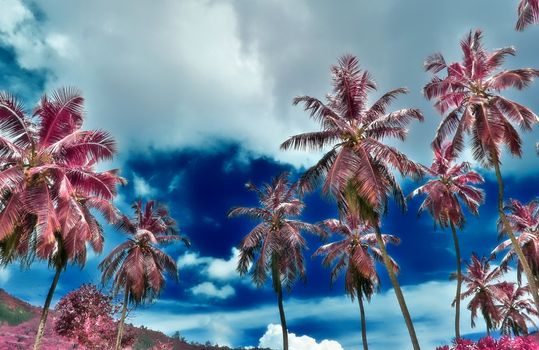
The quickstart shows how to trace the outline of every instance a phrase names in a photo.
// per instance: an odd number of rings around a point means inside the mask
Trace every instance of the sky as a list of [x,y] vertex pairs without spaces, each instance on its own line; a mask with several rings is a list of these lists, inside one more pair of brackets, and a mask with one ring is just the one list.
[[[17,94],[30,111],[44,92],[63,86],[76,86],[86,98],[86,127],[111,131],[120,146],[117,158],[103,167],[117,167],[130,183],[120,189],[116,204],[127,213],[132,200],[154,198],[167,205],[192,243],[192,248],[172,247],[167,251],[178,259],[180,282],[168,281],[159,301],[131,312],[129,322],[172,333],[178,331],[189,340],[235,346],[264,346],[278,349],[281,336],[276,298],[269,284],[257,290],[247,278],[240,278],[235,271],[240,240],[254,225],[253,221],[225,217],[232,206],[257,206],[257,199],[243,187],[248,180],[260,185],[285,170],[295,179],[322,155],[316,152],[279,151],[279,144],[291,135],[318,129],[305,112],[290,102],[297,95],[323,97],[331,90],[329,68],[345,52],[358,56],[362,67],[370,71],[380,87],[371,97],[404,85],[411,93],[398,99],[393,108],[413,107],[422,109],[426,121],[412,124],[407,142],[392,143],[415,160],[429,165],[432,156],[429,146],[440,117],[419,91],[429,78],[421,66],[425,57],[438,50],[450,61],[460,59],[459,40],[474,27],[484,29],[486,47],[491,49],[514,45],[519,53],[507,61],[506,68],[539,67],[539,27],[531,27],[522,33],[514,32],[517,0],[455,0],[448,2],[425,0],[355,0],[334,2],[313,0],[263,0],[59,1],[0,0],[0,89]],[[452,332],[454,284],[447,278],[454,269],[454,255],[450,233],[436,228],[427,214],[417,218],[418,201],[410,201],[406,214],[391,206],[381,229],[402,238],[401,244],[388,250],[401,266],[399,278],[423,348],[428,349],[450,341]],[[330,288],[328,271],[321,266],[320,259],[309,257],[320,244],[316,237],[308,237],[307,284],[297,283],[284,300],[291,341],[296,350],[350,350],[359,348],[361,340],[358,306],[345,297],[342,278]],[[408,349],[407,332],[383,266],[379,266],[383,287],[366,307],[368,334],[371,350]],[[496,246],[496,186],[492,172],[478,168],[485,178],[486,203],[480,209],[480,218],[470,217],[461,235],[462,254],[467,259],[472,252],[487,254]],[[537,129],[524,135],[524,158],[502,157],[507,197],[528,201],[539,191],[535,145],[539,135]],[[42,305],[54,272],[38,262],[26,271],[14,265],[0,271],[0,287],[34,304]],[[90,255],[85,269],[70,266],[61,278],[54,301],[84,283],[99,283],[98,264],[102,256]],[[333,203],[314,192],[305,197],[306,208],[301,218],[312,223],[338,215]],[[539,111],[539,83],[523,91],[508,91],[507,96]],[[472,330],[468,312],[463,306],[462,333],[474,338],[485,330],[482,321]],[[126,237],[106,226],[105,254]],[[402,180],[405,194],[420,184]]]

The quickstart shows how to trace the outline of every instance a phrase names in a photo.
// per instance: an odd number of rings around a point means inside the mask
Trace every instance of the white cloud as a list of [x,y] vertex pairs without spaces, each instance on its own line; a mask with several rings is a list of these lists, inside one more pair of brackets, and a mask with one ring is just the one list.
[[[234,335],[230,337],[232,344],[237,343],[244,333],[257,329],[265,329],[269,323],[278,324],[279,316],[277,307],[273,301],[258,307],[223,311],[192,313],[186,318],[171,311],[164,316],[162,311],[143,310],[138,313],[139,318],[132,321],[138,324],[152,324],[158,329],[170,333],[177,329],[182,330],[182,334],[197,341],[214,340],[213,336],[205,328],[212,319],[220,319],[225,323],[234,325]],[[403,290],[408,307],[413,318],[416,331],[422,348],[431,349],[451,341],[454,322],[454,310],[451,306],[455,291],[455,283],[448,281],[430,281],[413,286],[404,286]],[[286,299],[284,303],[289,331],[293,333],[296,326],[308,319],[311,324],[320,324],[325,332],[319,338],[331,338],[339,342],[344,349],[349,350],[360,347],[361,338],[357,305],[352,304],[349,298],[343,295],[339,297],[312,298],[307,300],[294,298]],[[373,297],[370,303],[365,305],[369,348],[373,350],[395,349],[404,350],[411,349],[409,336],[393,290],[389,290]],[[470,323],[470,313],[466,310],[467,300],[461,304],[461,331],[463,335],[486,332],[483,320],[478,319],[476,328],[472,329]],[[342,324],[355,324],[354,331],[342,330]],[[175,301],[157,301],[167,303],[166,309],[171,310],[171,304]],[[514,280],[514,271],[506,276],[506,280]]]
[[[289,333],[288,337],[290,350],[343,350],[343,348],[337,341],[331,340],[322,340],[319,344],[315,339],[305,335],[301,336],[297,336],[293,333]],[[269,348],[278,350],[282,348],[282,335],[283,333],[280,325],[269,324],[265,334],[260,338],[258,346],[262,348]]]
[[137,174],[133,173],[133,178],[134,190],[137,197],[146,197],[152,195],[156,192],[154,188],[150,186],[150,184],[143,178],[138,176]]
[[[399,100],[400,107],[415,106],[423,108],[426,115],[433,113],[431,105],[418,92],[426,78],[420,64],[431,51],[441,50],[452,59],[457,57],[458,40],[464,33],[463,22],[472,21],[486,30],[489,47],[497,47],[515,42],[524,47],[523,54],[534,51],[536,41],[526,33],[500,35],[497,17],[509,22],[514,20],[514,5],[504,4],[492,9],[497,14],[480,17],[469,15],[485,11],[471,11],[465,16],[446,5],[426,5],[418,0],[410,4],[372,4],[366,0],[346,2],[340,6],[312,5],[306,1],[238,2],[226,0],[181,1],[163,0],[156,6],[150,2],[122,0],[115,1],[99,0],[83,3],[54,0],[32,3],[41,13],[38,20],[20,0],[0,0],[0,40],[15,49],[19,65],[28,68],[45,68],[48,72],[47,89],[63,85],[75,85],[82,89],[87,100],[88,126],[108,129],[119,140],[121,153],[133,150],[192,148],[211,150],[225,140],[240,143],[249,159],[261,155],[297,165],[312,165],[320,156],[314,152],[279,152],[279,144],[292,134],[316,129],[317,125],[298,107],[291,106],[291,99],[300,93],[323,97],[330,88],[328,67],[336,61],[336,56],[345,52],[360,54],[362,63],[373,72],[383,91],[406,84],[411,90],[411,94]],[[437,116],[427,117],[425,123],[412,125],[410,140],[398,147],[420,161],[428,162],[431,156],[425,150],[439,120]],[[424,21],[407,21],[404,27],[401,19],[416,16],[418,5],[425,11],[452,13],[461,20],[455,21],[448,15],[444,24],[431,22],[431,31],[423,31]],[[508,172],[534,168],[521,166],[535,161],[534,142],[538,136],[536,132],[526,136],[526,159],[522,162],[508,159],[504,167]],[[374,40],[357,40],[357,34],[377,28]],[[404,30],[403,41],[393,36],[396,29]],[[353,31],[346,20],[352,12],[359,17],[352,19]],[[387,19],[389,25],[379,28],[381,18]],[[327,23],[334,23],[337,18],[340,25],[327,27]],[[533,96],[537,88],[532,87],[527,95]],[[410,54],[402,60],[403,49]],[[477,3],[473,9],[480,10],[482,5]],[[231,161],[228,166],[240,166]],[[149,27],[139,23],[153,23]],[[286,35],[290,40],[281,40]]]
[[223,282],[224,281],[233,281],[239,279],[240,277],[236,270],[239,259],[239,250],[235,247],[231,249],[231,255],[229,259],[225,259],[209,257],[202,257],[197,253],[187,252],[178,258],[177,263],[180,268],[188,268],[203,265],[202,272],[207,278]]
[[0,269],[0,285],[4,285],[10,280],[11,274],[9,267],[4,267]]
[[222,299],[226,299],[234,295],[235,295],[235,290],[229,284],[225,285],[220,288],[215,286],[212,282],[204,282],[191,288],[190,289],[191,293],[195,295],[200,296],[211,298]]

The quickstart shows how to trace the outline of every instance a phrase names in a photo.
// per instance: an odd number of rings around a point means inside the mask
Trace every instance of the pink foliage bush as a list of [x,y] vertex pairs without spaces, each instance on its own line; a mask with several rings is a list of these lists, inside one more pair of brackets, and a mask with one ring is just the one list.
[[[117,333],[117,323],[112,316],[118,311],[118,307],[112,303],[112,298],[101,293],[95,286],[87,284],[80,287],[79,289],[69,293],[61,299],[56,307],[56,311],[57,315],[55,325],[55,330],[58,334],[77,341],[80,344],[91,350],[107,350],[114,347]],[[133,332],[126,329],[122,341],[122,347],[131,346],[135,339]]]
[[485,337],[476,342],[465,339],[461,339],[455,340],[453,346],[451,347],[447,345],[438,348],[435,350],[539,350],[539,343],[532,337],[515,337],[513,338],[505,336],[497,340],[491,337]]
[[174,345],[170,342],[162,342],[158,340],[149,350],[172,350],[174,349]]

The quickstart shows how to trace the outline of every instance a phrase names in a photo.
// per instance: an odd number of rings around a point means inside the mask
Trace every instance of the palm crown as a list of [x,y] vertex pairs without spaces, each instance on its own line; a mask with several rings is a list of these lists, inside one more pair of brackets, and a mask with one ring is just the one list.
[[520,0],[518,7],[518,20],[516,25],[516,29],[520,31],[524,30],[528,25],[532,24],[539,23],[539,0]]
[[132,219],[124,215],[117,226],[131,237],[112,250],[99,266],[103,273],[102,278],[103,284],[113,278],[113,293],[118,293],[120,289],[126,289],[131,301],[136,304],[151,300],[158,295],[165,282],[164,273],[167,272],[172,278],[177,279],[177,266],[175,260],[159,247],[178,241],[182,241],[188,245],[188,240],[179,234],[174,220],[170,217],[166,208],[153,201],[148,201],[144,207],[140,200],[132,205],[135,215]]
[[471,325],[475,328],[475,321],[478,311],[480,311],[487,325],[487,332],[495,328],[499,320],[499,311],[495,303],[504,296],[502,288],[506,282],[498,282],[499,278],[503,275],[506,269],[502,268],[497,268],[491,269],[490,264],[490,260],[484,257],[480,259],[473,253],[470,262],[466,264],[467,271],[463,276],[463,280],[466,284],[467,290],[462,293],[462,299],[471,297],[467,308],[471,311]]
[[341,199],[343,190],[353,180],[359,194],[374,208],[384,207],[389,193],[393,193],[398,202],[404,205],[404,198],[400,187],[392,173],[390,167],[397,169],[401,174],[417,176],[422,174],[421,168],[396,149],[383,143],[382,140],[389,137],[404,140],[408,132],[406,127],[413,119],[424,120],[421,112],[416,109],[402,109],[388,114],[386,111],[391,101],[399,95],[408,92],[403,87],[386,93],[373,104],[367,108],[368,94],[377,88],[368,71],[360,69],[357,58],[346,54],[339,60],[339,64],[331,68],[333,83],[333,94],[327,95],[327,104],[314,97],[302,96],[294,99],[294,104],[302,103],[313,118],[321,123],[322,131],[301,134],[291,137],[281,145],[281,149],[324,149],[328,146],[332,147],[318,163],[309,169],[301,178],[301,191],[310,190],[324,176],[323,191]]
[[499,95],[500,91],[509,88],[523,89],[529,85],[539,73],[536,69],[528,68],[498,71],[507,55],[515,55],[516,50],[512,47],[502,48],[489,53],[482,46],[482,31],[476,30],[465,37],[460,44],[463,54],[463,61],[448,64],[439,52],[430,56],[425,60],[425,69],[435,74],[445,69],[447,75],[442,78],[435,75],[423,90],[427,99],[436,99],[435,106],[444,117],[437,130],[433,144],[439,147],[446,137],[453,133],[452,142],[454,150],[458,152],[462,151],[464,144],[464,133],[470,133],[474,158],[486,166],[491,166],[500,159],[500,145],[505,144],[513,155],[521,156],[521,138],[511,123],[515,123],[525,130],[530,130],[533,124],[539,119],[529,108]]
[[528,330],[527,323],[534,324],[534,322],[531,316],[539,316],[533,305],[533,301],[525,297],[529,295],[529,287],[518,286],[513,283],[506,283],[501,286],[503,294],[502,298],[500,298],[500,303],[497,307],[500,315],[500,330],[502,334],[509,335],[512,333],[516,336],[523,334],[528,334]]
[[[511,199],[505,208],[507,213],[507,218],[513,230],[516,234],[517,242],[521,247],[534,276],[539,280],[539,200],[535,199],[525,204],[515,199]],[[512,260],[515,255],[511,240],[507,239],[498,245],[493,251],[494,255],[509,248],[509,250],[500,263],[505,266]],[[522,267],[520,261],[517,260],[517,269],[519,282],[521,279]],[[506,235],[503,225],[499,220],[498,225],[501,238]]]
[[[356,297],[360,298],[364,296],[369,300],[379,284],[379,278],[375,266],[375,261],[382,261],[382,254],[378,247],[374,229],[369,225],[362,223],[351,215],[347,215],[343,221],[335,219],[329,219],[322,222],[320,226],[332,233],[338,234],[342,236],[342,240],[323,245],[313,255],[323,255],[324,257],[322,262],[324,266],[332,266],[331,277],[332,283],[336,280],[340,272],[345,270],[345,290],[352,298]],[[401,241],[399,238],[391,235],[382,235],[385,244],[392,243],[397,244]],[[392,267],[396,273],[399,269],[398,264],[391,258]]]
[[[245,216],[262,221],[245,236],[240,245],[240,256],[238,266],[239,273],[243,275],[247,273],[253,263],[252,278],[256,285],[260,286],[266,281],[268,271],[278,272],[274,278],[283,278],[284,285],[289,288],[298,276],[303,278],[305,273],[303,253],[306,243],[300,232],[305,231],[323,236],[325,232],[317,226],[291,218],[300,215],[304,207],[304,203],[297,198],[297,184],[289,184],[287,172],[273,179],[272,184],[264,184],[260,189],[249,182],[245,187],[257,193],[260,207],[249,208],[243,207],[236,207],[230,210],[228,217]],[[274,284],[278,282],[274,280]]]
[[31,117],[27,115],[22,105],[12,96],[6,93],[0,93],[0,127],[3,131],[0,137],[0,190],[2,194],[0,201],[2,209],[0,213],[0,248],[4,262],[10,262],[13,258],[28,256],[36,253],[39,257],[50,259],[51,263],[61,266],[68,260],[73,260],[83,265],[86,257],[86,242],[90,243],[94,250],[100,252],[103,244],[102,229],[89,210],[97,209],[111,222],[117,220],[118,214],[111,201],[116,194],[116,185],[125,183],[116,170],[97,172],[94,167],[101,161],[111,159],[116,151],[115,143],[108,133],[97,130],[82,130],[83,116],[83,99],[78,91],[66,88],[55,91],[50,96],[44,95]]
[[433,162],[429,168],[426,168],[426,173],[433,178],[425,184],[413,191],[410,195],[412,197],[423,194],[426,196],[419,209],[420,214],[423,210],[428,210],[438,224],[442,227],[448,227],[451,222],[457,226],[461,227],[464,223],[465,219],[460,202],[464,203],[472,214],[478,214],[478,207],[484,200],[484,195],[483,191],[473,186],[475,184],[483,183],[483,179],[481,175],[474,171],[470,170],[470,164],[466,162],[459,163],[455,163],[455,156],[452,150],[452,145],[449,141],[440,146],[434,146],[434,157]]

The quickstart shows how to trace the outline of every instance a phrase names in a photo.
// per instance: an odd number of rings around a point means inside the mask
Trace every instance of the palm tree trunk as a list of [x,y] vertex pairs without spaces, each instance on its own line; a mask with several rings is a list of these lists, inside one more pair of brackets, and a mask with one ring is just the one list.
[[414,350],[420,350],[420,346],[416,335],[412,320],[409,312],[399,283],[393,270],[389,256],[388,256],[385,244],[383,241],[380,229],[379,223],[377,221],[374,225],[375,231],[376,239],[382,253],[383,261],[385,265],[395,292],[396,296],[398,302],[405,321]]
[[[283,337],[283,350],[288,350],[288,333],[287,329],[286,320],[283,303],[282,290],[280,287],[277,293],[278,297],[278,303],[280,318]],[[281,285],[280,280],[279,278],[279,286]]]
[[276,294],[277,292],[278,304],[281,324],[283,341],[283,350],[288,350],[288,334],[286,320],[283,303],[282,288],[280,272],[278,266],[279,257],[274,253],[272,256],[272,280]]
[[364,307],[363,303],[363,299],[360,288],[358,286],[357,288],[357,297],[359,305],[361,322],[362,339],[363,347],[364,350],[368,350],[368,346],[366,328],[366,321]]
[[461,259],[459,242],[457,233],[454,225],[452,221],[450,221],[450,224],[452,232],[455,247],[455,251],[457,263],[457,285],[455,301],[455,309],[456,307],[455,316],[455,335],[456,339],[460,339],[460,310],[461,292],[462,280],[461,263]]
[[129,289],[127,285],[125,288],[125,293],[124,300],[122,308],[122,313],[120,321],[118,328],[117,338],[116,341],[115,350],[120,350],[121,346],[121,340],[122,340],[124,324],[127,310],[129,293]]
[[41,341],[43,337],[45,329],[48,313],[54,292],[58,283],[62,268],[63,267],[57,267],[53,280],[48,293],[46,299],[42,312],[40,320],[33,349],[38,350],[40,349]]
[[513,249],[517,255],[525,273],[536,308],[539,313],[539,294],[536,281],[526,258],[513,232],[512,228],[507,219],[504,209],[504,186],[499,162],[496,158],[494,164],[498,185],[498,211],[505,231],[508,235],[511,241]]

